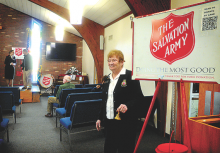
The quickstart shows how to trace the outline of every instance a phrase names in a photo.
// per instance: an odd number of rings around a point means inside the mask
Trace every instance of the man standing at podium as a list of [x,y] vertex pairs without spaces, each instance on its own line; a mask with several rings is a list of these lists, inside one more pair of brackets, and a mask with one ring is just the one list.
[[67,75],[65,75],[63,79],[63,83],[65,84],[59,86],[59,88],[56,94],[56,97],[52,96],[51,95],[48,99],[47,111],[48,113],[44,116],[47,117],[52,117],[52,116],[51,112],[53,111],[52,108],[52,104],[55,103],[59,103],[59,97],[62,90],[62,89],[66,89],[75,88],[75,85],[70,83],[71,81],[71,77]]
[[21,65],[23,72],[23,83],[24,87],[21,89],[29,89],[27,88],[31,89],[31,82],[32,66],[32,57],[25,48],[23,51],[24,57],[23,63]]

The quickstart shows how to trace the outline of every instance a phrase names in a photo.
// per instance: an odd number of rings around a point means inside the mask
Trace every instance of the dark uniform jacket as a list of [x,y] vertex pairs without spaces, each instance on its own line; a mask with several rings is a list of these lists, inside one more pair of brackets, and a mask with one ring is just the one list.
[[[113,96],[114,108],[114,115],[115,117],[117,113],[116,111],[118,107],[122,104],[124,104],[126,105],[128,109],[126,113],[120,113],[121,120],[128,121],[132,121],[137,120],[137,116],[136,115],[137,109],[136,109],[141,99],[142,100],[143,99],[143,95],[141,89],[140,84],[138,80],[131,80],[131,71],[127,70],[125,75],[120,75],[120,76],[114,90]],[[98,118],[99,120],[104,121],[106,118],[106,109],[108,94],[110,80],[109,76],[105,82],[104,82],[102,91],[103,91],[102,95],[103,101],[103,105]]]
[[24,55],[24,59],[22,64],[21,65],[23,71],[25,67],[25,71],[32,70],[32,58],[30,54],[29,53],[26,55]]
[[14,72],[15,70],[13,65],[10,65],[10,63],[16,63],[16,60],[14,55],[12,59],[10,55],[7,56],[6,57],[4,64],[5,62],[5,78],[8,79],[14,79]]

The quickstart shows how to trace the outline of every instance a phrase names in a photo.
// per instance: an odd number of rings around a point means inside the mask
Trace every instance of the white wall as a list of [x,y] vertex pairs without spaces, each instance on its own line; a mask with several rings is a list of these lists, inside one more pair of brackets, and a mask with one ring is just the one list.
[[91,52],[87,44],[83,38],[83,46],[82,61],[82,72],[87,73],[88,75],[90,85],[91,84],[95,83],[94,82],[94,60]]
[[[132,32],[130,16],[128,16],[123,19],[106,28],[105,27],[104,39],[105,37],[104,52],[104,75],[111,73],[111,72],[108,67],[107,59],[107,55],[111,50],[116,49],[120,50],[123,52],[125,59],[124,67],[129,70],[132,70]],[[155,82],[153,81],[141,81],[141,85],[142,91],[145,96],[149,95],[153,95],[155,90]]]
[[[124,67],[130,70],[131,70],[132,66],[132,60],[131,56],[132,52],[132,30],[131,25],[130,16],[127,16],[127,17],[106,28],[104,34],[105,34],[104,55],[104,74],[108,74],[111,73],[111,72],[108,67],[107,59],[107,55],[111,50],[116,49],[120,50],[123,52],[125,59]],[[111,37],[112,35],[112,39],[110,41],[109,37]]]

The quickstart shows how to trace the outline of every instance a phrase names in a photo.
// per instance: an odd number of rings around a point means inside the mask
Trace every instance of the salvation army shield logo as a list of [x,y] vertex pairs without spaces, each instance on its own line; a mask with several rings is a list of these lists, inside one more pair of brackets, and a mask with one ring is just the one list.
[[194,11],[184,15],[176,15],[172,13],[169,14],[166,18],[158,20],[152,20],[152,33],[150,43],[150,51],[153,56],[158,59],[166,62],[171,65],[174,61],[180,60],[188,56],[193,51],[195,44],[195,37],[194,33],[193,24]]
[[23,49],[25,49],[25,47],[12,47],[12,50],[14,50],[14,55],[16,59],[24,59]]
[[42,75],[40,79],[40,83],[42,87],[47,88],[48,88],[52,85],[53,81],[53,79],[51,75],[52,74],[48,74],[46,75]]
[[21,56],[22,54],[22,48],[15,48],[15,55],[17,56]]
[[50,84],[50,77],[48,77],[44,76],[43,79],[43,84],[46,86]]

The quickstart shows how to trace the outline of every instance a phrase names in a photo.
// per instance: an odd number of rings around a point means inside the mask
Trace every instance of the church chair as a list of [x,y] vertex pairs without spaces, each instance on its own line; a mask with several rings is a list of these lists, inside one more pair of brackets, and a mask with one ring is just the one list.
[[[79,101],[75,101],[71,108],[71,110],[70,117],[61,118],[60,121],[60,141],[62,141],[62,133],[63,131],[67,133],[69,141],[70,149],[71,151],[71,134],[77,134],[75,133],[71,133],[71,131],[75,128],[87,126],[93,124],[95,125],[96,120],[100,110],[101,109],[102,101],[101,99],[96,99],[98,100],[91,100]],[[80,133],[95,130],[97,129],[93,129],[91,130],[86,130],[78,132],[76,133]]]
[[[9,142],[9,134],[8,127],[9,119],[5,118],[3,118],[2,113],[2,108],[0,105],[0,132],[5,132],[3,133],[7,132],[7,142]],[[0,140],[3,144],[3,138],[2,140],[0,138]]]
[[12,91],[0,91],[0,104],[2,108],[2,113],[5,114],[12,114],[12,116],[15,124],[16,122],[16,107],[13,100],[14,96]]

